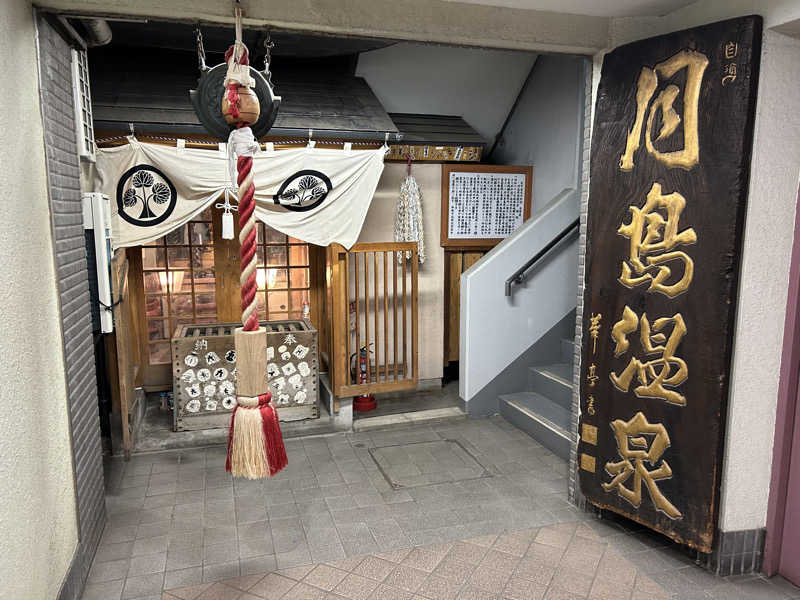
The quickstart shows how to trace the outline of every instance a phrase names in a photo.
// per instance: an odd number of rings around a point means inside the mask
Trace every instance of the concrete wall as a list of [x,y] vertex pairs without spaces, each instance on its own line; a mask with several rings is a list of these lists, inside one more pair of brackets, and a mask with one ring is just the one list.
[[511,299],[504,295],[504,281],[549,242],[557,232],[563,230],[578,217],[578,189],[569,189],[537,217],[531,219],[461,275],[461,288],[459,375],[459,397],[467,403],[467,412],[474,413],[468,402],[522,353],[538,340],[576,306],[578,236],[552,252],[535,271],[529,272],[524,283],[515,287]]
[[[532,10],[510,9],[433,0],[350,0],[346,3],[329,0],[273,0],[245,2],[245,25],[267,28],[280,28],[368,37],[482,47],[582,54],[591,54],[605,47],[608,41],[608,19],[600,17],[562,14]],[[136,16],[233,24],[231,4],[217,0],[177,0],[171,3],[160,0],[40,0],[37,5],[48,8],[102,15]]]
[[0,126],[4,139],[21,141],[0,145],[0,178],[6,198],[0,236],[0,281],[14,283],[2,287],[0,319],[6,374],[0,396],[0,505],[0,598],[37,600],[56,597],[75,552],[78,536],[63,357],[46,181],[39,97],[33,14],[29,1],[9,0],[0,4],[0,55],[7,57],[0,66],[0,80],[14,83],[14,92],[1,95]]
[[[440,245],[441,185],[441,164],[414,164],[413,172],[422,193],[426,260],[419,268],[418,280],[419,358],[419,380],[441,378],[443,367],[443,314],[444,252]],[[395,210],[401,184],[406,174],[406,164],[387,163],[370,207],[358,242],[389,242],[393,240]]]
[[501,127],[536,59],[536,54],[505,51],[406,43],[400,43],[386,48],[364,53],[359,56],[357,75],[365,78],[386,110],[391,112],[420,113],[461,116],[484,137],[489,145]]
[[[719,526],[724,531],[750,530],[765,527],[769,491],[778,383],[798,182],[800,171],[800,137],[794,134],[800,129],[800,81],[790,75],[800,63],[800,41],[770,30],[800,16],[800,4],[786,0],[748,1],[704,0],[660,19],[614,19],[611,24],[612,47],[635,40],[746,14],[761,14],[766,21],[758,96],[750,186],[744,238],[728,413]],[[602,53],[594,57],[594,90],[599,82]]]
[[492,162],[499,164],[532,164],[534,168],[534,178],[532,214],[536,214],[563,189],[575,186],[578,155],[575,148],[582,140],[583,124],[581,106],[584,94],[584,73],[582,57],[559,55],[539,55],[533,74],[523,93],[501,141],[492,157]]

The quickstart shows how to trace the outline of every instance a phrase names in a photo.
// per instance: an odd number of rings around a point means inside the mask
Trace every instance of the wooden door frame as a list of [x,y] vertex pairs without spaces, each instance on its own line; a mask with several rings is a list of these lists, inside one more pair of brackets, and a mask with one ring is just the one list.
[[[485,246],[470,248],[444,248],[443,319],[443,367],[447,367],[451,363],[457,363],[459,359],[460,317],[460,276],[495,246]],[[453,267],[458,268],[458,277],[453,276]],[[454,303],[454,298],[458,298],[458,303]]]
[[790,266],[788,295],[783,340],[773,451],[773,458],[767,520],[767,528],[762,569],[766,575],[771,576],[777,573],[780,565],[793,440],[800,387],[800,193],[798,192],[793,247]]
[[[365,394],[383,393],[417,389],[419,381],[418,266],[417,242],[375,242],[371,243],[357,243],[348,250],[339,244],[332,244],[326,248],[327,268],[327,297],[330,352],[328,367],[333,394],[335,399]],[[409,344],[412,376],[399,380],[381,382],[377,376],[375,382],[357,383],[351,381],[350,368],[351,335],[349,326],[350,284],[350,254],[375,252],[375,270],[378,264],[377,252],[412,252],[408,268],[410,283],[408,299],[410,312],[409,322],[410,330]],[[388,284],[388,273],[384,270],[384,332],[388,331],[388,314],[385,291]],[[376,331],[378,324],[378,279],[376,274],[374,281],[375,317]],[[402,275],[405,279],[407,268],[404,263]],[[388,377],[389,364],[383,364]],[[357,289],[354,298],[357,304],[359,295]],[[384,269],[388,259],[384,254]],[[383,340],[385,349],[389,338]],[[365,312],[365,325],[367,317]]]

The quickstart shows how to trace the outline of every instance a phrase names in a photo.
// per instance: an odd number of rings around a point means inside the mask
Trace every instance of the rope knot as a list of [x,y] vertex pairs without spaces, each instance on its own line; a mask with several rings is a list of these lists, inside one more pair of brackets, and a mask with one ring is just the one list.
[[271,392],[267,392],[256,397],[237,396],[237,403],[240,408],[253,409],[261,409],[267,406],[271,403]]

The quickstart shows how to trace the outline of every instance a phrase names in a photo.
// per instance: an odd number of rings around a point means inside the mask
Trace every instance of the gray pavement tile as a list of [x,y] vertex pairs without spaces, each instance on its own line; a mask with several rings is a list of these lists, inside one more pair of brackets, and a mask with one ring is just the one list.
[[165,571],[166,557],[166,552],[135,556],[130,559],[129,568],[127,575],[128,577],[140,575],[159,573]]
[[243,559],[274,553],[274,546],[271,539],[272,538],[263,537],[259,538],[243,540],[239,539],[239,557]]
[[191,568],[169,571],[165,572],[164,588],[169,589],[197,585],[202,583],[202,567],[191,567]]
[[241,576],[258,574],[262,574],[273,571],[277,568],[277,561],[274,554],[260,556],[240,559],[240,572]]
[[100,546],[96,554],[96,562],[110,561],[128,558],[132,555],[133,548],[135,541],[128,541],[119,543],[107,544]]
[[234,539],[219,544],[205,545],[203,549],[203,566],[215,564],[226,563],[239,560],[239,552],[238,541]]
[[309,545],[309,551],[313,562],[315,563],[332,561],[346,558],[347,554],[341,541],[333,544],[320,546],[314,545]]
[[167,553],[166,570],[177,570],[202,566],[203,562],[203,547],[191,547],[189,548],[183,548],[174,550],[170,549]]
[[167,552],[169,540],[169,535],[160,535],[160,536],[136,539],[132,548],[131,555],[135,556],[147,554],[151,554],[161,552]]
[[126,577],[130,561],[128,558],[124,559],[102,562],[96,562],[92,565],[88,577],[88,583],[101,583],[123,579]]
[[129,600],[153,594],[161,593],[163,587],[164,573],[158,573],[142,575],[126,578],[122,593],[121,600]]
[[288,552],[276,552],[275,556],[276,558],[278,568],[281,569],[289,568],[301,565],[306,565],[312,562],[310,551],[304,542],[302,545]]
[[239,563],[238,558],[237,560],[223,563],[212,564],[203,566],[203,581],[204,583],[221,581],[222,580],[240,576]]
[[87,584],[83,595],[82,600],[119,600],[125,583],[124,578],[110,582],[92,583]]

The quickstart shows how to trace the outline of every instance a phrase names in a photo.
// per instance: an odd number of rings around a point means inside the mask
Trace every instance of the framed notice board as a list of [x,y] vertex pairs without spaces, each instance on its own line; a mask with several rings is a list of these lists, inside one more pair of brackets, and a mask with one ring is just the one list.
[[533,166],[446,164],[442,168],[442,201],[441,246],[448,248],[471,248],[493,246],[512,233],[530,217],[532,193]]

